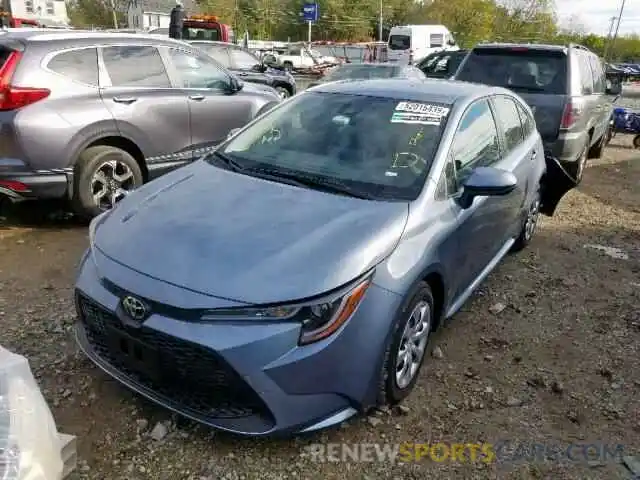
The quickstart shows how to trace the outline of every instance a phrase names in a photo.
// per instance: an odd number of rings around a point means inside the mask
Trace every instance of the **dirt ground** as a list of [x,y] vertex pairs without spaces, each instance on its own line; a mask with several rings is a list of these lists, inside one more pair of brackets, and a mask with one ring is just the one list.
[[65,220],[40,220],[43,215],[37,207],[6,210],[0,222],[0,344],[28,357],[61,431],[78,435],[81,463],[73,478],[100,479],[273,479],[296,478],[320,479],[567,478],[630,478],[630,473],[617,461],[507,461],[491,464],[425,460],[418,462],[316,462],[302,453],[307,445],[318,443],[466,443],[512,441],[561,445],[592,443],[623,444],[626,453],[638,453],[640,438],[640,152],[633,150],[629,138],[615,138],[602,160],[591,162],[581,186],[566,196],[553,219],[545,218],[530,248],[505,260],[460,313],[434,336],[431,345],[437,351],[428,358],[417,387],[403,409],[349,421],[346,425],[308,437],[288,440],[245,439],[215,432],[175,417],[119,386],[79,354],[71,334],[73,320],[72,289],[76,265],[87,244],[87,229]]

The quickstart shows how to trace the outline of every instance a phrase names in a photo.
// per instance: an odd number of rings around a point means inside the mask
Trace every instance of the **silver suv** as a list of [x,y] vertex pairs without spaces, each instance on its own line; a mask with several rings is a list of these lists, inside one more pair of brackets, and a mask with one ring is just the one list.
[[56,32],[25,31],[0,34],[0,192],[14,200],[58,198],[69,199],[74,210],[82,216],[91,217],[111,207],[130,190],[163,173],[200,157],[226,138],[231,130],[241,127],[282,100],[272,87],[242,82],[203,53],[183,42],[143,35],[88,32]]
[[581,181],[587,160],[601,157],[607,141],[610,118],[613,110],[613,99],[606,86],[605,69],[603,63],[595,53],[580,45],[504,44],[478,44],[463,61],[454,77],[458,80],[505,87],[514,91],[526,101],[534,112],[537,127],[542,137],[547,154],[557,158],[577,182]]

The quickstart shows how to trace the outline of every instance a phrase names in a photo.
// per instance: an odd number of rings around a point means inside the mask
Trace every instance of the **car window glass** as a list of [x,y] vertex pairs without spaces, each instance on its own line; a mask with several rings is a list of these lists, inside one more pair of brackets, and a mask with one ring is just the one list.
[[594,93],[600,94],[605,93],[606,83],[603,70],[602,65],[599,59],[595,55],[591,55],[589,58],[590,63],[593,74],[593,89]]
[[181,78],[183,88],[190,88],[210,89],[225,90],[229,84],[229,79],[228,75],[216,66],[213,62],[209,61],[202,57],[186,53],[175,49],[170,49],[170,57]]
[[118,46],[116,47],[103,47],[103,59],[113,87],[145,87],[168,88],[171,84],[158,50],[154,47],[144,46]]
[[209,56],[210,56],[219,63],[226,68],[230,68],[230,59],[226,48],[214,47],[206,47],[205,50]]
[[242,50],[238,49],[230,49],[229,53],[233,62],[235,67],[241,69],[251,69],[260,62],[250,54]]
[[524,138],[522,125],[516,104],[513,100],[505,96],[497,96],[493,99],[496,110],[496,117],[501,127],[505,137],[505,144],[506,152],[511,152],[521,144]]
[[411,45],[411,37],[407,35],[400,35],[396,34],[390,36],[388,44],[391,50],[408,50]]
[[522,48],[515,49],[497,48],[478,48],[471,53],[456,75],[458,80],[503,87],[511,89],[517,92],[531,93],[565,94],[567,90],[567,57],[563,52]]
[[578,54],[578,61],[580,73],[580,78],[582,89],[582,94],[586,95],[592,93],[594,88],[593,81],[593,74],[590,67],[588,57],[582,54]]
[[392,197],[405,200],[415,199],[422,189],[441,138],[450,106],[438,103],[418,103],[390,98],[338,93],[309,92],[291,99],[280,107],[271,111],[232,139],[222,150],[242,165],[323,177],[333,182],[339,182],[387,198]]
[[487,100],[480,100],[471,106],[464,114],[454,138],[452,149],[453,157],[456,167],[458,184],[464,181],[474,168],[482,166],[491,166],[500,160],[500,154],[497,128]]
[[526,138],[534,132],[536,127],[535,124],[535,120],[531,114],[527,110],[523,105],[516,101],[516,106],[518,110],[523,130],[524,138]]
[[97,48],[88,48],[85,49],[63,52],[54,56],[47,65],[49,69],[66,77],[72,80],[90,85],[98,86],[99,81]]

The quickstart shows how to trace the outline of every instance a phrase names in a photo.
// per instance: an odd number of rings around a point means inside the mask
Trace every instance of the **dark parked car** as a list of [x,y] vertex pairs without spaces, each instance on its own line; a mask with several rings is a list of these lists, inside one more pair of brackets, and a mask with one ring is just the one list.
[[81,262],[76,285],[77,339],[85,354],[110,375],[153,401],[213,427],[249,435],[306,432],[329,427],[371,407],[401,402],[415,386],[432,331],[452,317],[508,252],[524,249],[534,236],[540,212],[551,215],[561,197],[573,184],[553,159],[546,159],[530,108],[509,90],[460,82],[429,80],[380,79],[324,84],[298,94],[234,134],[212,154],[136,190],[90,225],[90,247]]
[[459,66],[469,52],[469,50],[450,50],[435,52],[429,55],[416,63],[416,67],[420,69],[428,78],[449,78],[455,74]]
[[522,97],[533,109],[537,127],[542,136],[547,153],[558,158],[567,170],[577,181],[581,181],[587,159],[601,157],[608,137],[609,122],[613,109],[612,97],[607,95],[605,67],[597,55],[581,45],[482,44],[475,47],[462,63],[454,77],[459,80],[509,88]]
[[181,42],[138,34],[103,33],[74,31],[53,33],[35,30],[0,34],[0,193],[16,200],[35,198],[68,198],[77,213],[89,217],[111,207],[129,191],[167,171],[198,158],[227,137],[230,130],[245,125],[261,112],[282,101],[273,88],[242,82],[202,52]]
[[360,64],[345,64],[334,68],[319,80],[310,84],[308,88],[324,83],[345,80],[355,80],[378,79],[388,78],[409,79],[423,79],[427,77],[417,68],[411,65],[400,65],[388,63],[364,63]]
[[257,56],[237,45],[222,42],[206,41],[189,41],[188,43],[202,50],[226,68],[243,80],[249,82],[267,85],[272,87],[279,93],[282,98],[290,97],[296,93],[296,83],[294,77],[288,72],[284,70],[271,67],[264,64]]

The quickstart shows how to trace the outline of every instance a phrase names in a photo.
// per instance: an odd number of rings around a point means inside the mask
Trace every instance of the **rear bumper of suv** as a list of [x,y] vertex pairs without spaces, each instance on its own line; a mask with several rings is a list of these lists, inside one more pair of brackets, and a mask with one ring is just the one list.
[[33,199],[56,199],[64,197],[67,192],[69,183],[69,179],[72,174],[72,170],[68,169],[36,170],[30,170],[22,161],[13,159],[0,158],[0,194],[8,197],[14,201],[19,201]]
[[566,164],[577,162],[585,147],[588,141],[588,132],[568,132],[566,133],[560,133],[557,139],[551,142],[546,140],[544,143],[545,151],[552,156],[558,159],[561,163]]

